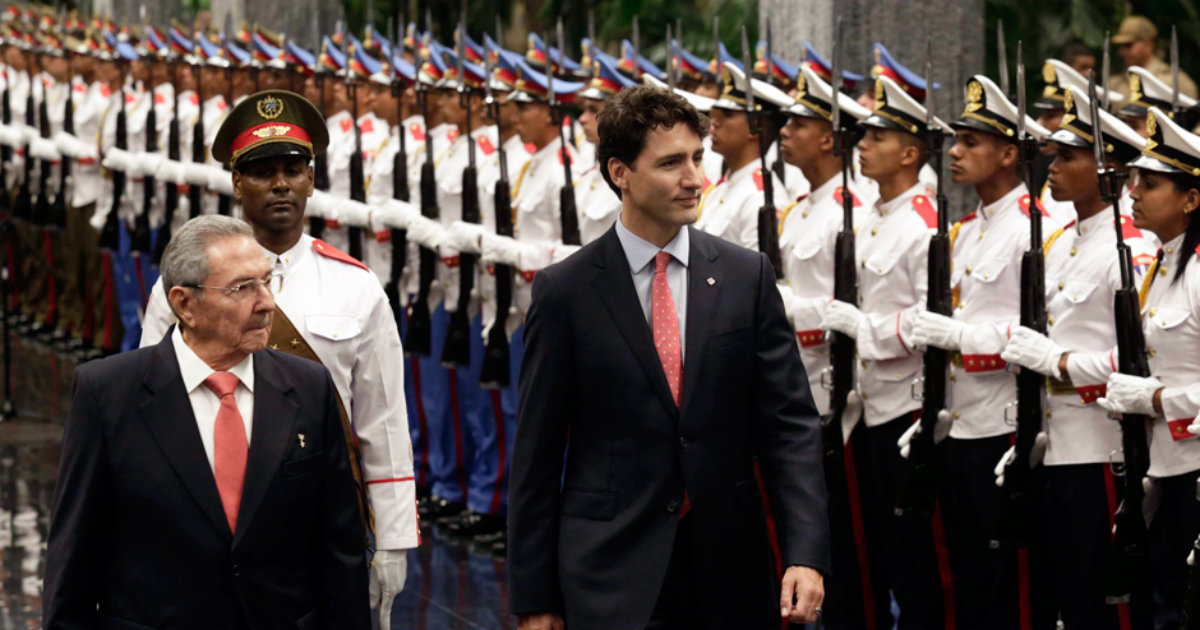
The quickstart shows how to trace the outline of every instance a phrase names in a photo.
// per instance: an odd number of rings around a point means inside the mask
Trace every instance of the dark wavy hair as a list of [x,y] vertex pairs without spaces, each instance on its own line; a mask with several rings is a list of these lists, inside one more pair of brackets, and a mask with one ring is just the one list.
[[[1186,254],[1195,250],[1200,244],[1200,221],[1195,216],[1195,210],[1189,218],[1181,248],[1185,254],[1180,257],[1180,262],[1172,278],[1172,282],[1178,281],[1181,277],[1192,256]],[[1184,173],[1159,173],[1171,181],[1177,191],[1184,193],[1192,189],[1200,190],[1200,179]]]
[[603,179],[620,199],[622,193],[613,182],[608,169],[609,160],[615,158],[632,169],[645,144],[646,135],[655,128],[671,129],[677,124],[684,124],[702,138],[707,135],[709,124],[707,116],[697,110],[681,96],[667,90],[645,86],[636,86],[623,90],[610,100],[598,117],[599,144],[597,149],[598,163]]

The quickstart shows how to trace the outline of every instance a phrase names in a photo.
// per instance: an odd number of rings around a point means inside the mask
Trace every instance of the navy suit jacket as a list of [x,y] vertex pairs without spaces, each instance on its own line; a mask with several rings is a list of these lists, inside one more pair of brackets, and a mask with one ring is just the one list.
[[48,549],[44,596],[44,627],[53,629],[248,628],[259,629],[370,628],[363,530],[332,381],[320,364],[268,350],[255,354],[254,420],[236,532],[230,531],[168,333],[160,344],[85,364],[77,369],[71,412],[66,423]]
[[831,561],[819,421],[791,327],[785,315],[771,267],[763,255],[687,227],[690,231],[684,377],[680,409],[673,400],[615,230],[536,275],[525,331],[526,348],[520,376],[520,403],[510,484],[509,539],[510,608],[514,614],[553,611],[564,614],[568,628],[644,628],[653,610],[669,563],[685,488],[691,504],[692,549],[688,550],[706,625],[713,628],[779,628],[779,588],[755,466],[759,466],[774,517],[784,566],[805,565],[827,573]]

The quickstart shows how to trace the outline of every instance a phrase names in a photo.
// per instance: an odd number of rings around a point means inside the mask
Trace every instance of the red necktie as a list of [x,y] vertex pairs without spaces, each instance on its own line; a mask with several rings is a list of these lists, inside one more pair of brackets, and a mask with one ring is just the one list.
[[220,397],[220,405],[216,418],[214,434],[214,474],[218,490],[231,532],[235,532],[247,462],[248,446],[244,421],[237,407],[234,394],[240,381],[236,375],[228,372],[215,372],[205,380],[203,384]]
[[[664,370],[672,397],[678,409],[681,401],[682,368],[681,347],[678,316],[675,303],[669,286],[666,273],[671,255],[663,250],[655,255],[655,273],[652,285],[652,328],[655,346]],[[680,512],[680,519],[690,510],[690,502],[685,491],[682,508]]]

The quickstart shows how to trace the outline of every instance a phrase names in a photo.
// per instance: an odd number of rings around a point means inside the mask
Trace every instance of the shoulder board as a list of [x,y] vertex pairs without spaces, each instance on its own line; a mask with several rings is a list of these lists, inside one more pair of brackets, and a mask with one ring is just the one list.
[[1122,215],[1120,220],[1122,229],[1122,239],[1139,238],[1143,238],[1143,234],[1141,230],[1135,227],[1130,217]]
[[190,99],[191,104],[198,106],[200,101],[199,100],[199,96],[197,92],[192,92]]
[[537,150],[535,145],[531,143],[525,143],[524,148],[529,155],[533,155]]
[[323,241],[319,239],[314,239],[313,244],[314,250],[319,254],[325,257],[370,271],[366,265]]
[[758,168],[753,172],[753,177],[757,190],[762,191],[764,187],[762,168]]
[[1200,256],[1200,246],[1197,246],[1196,250],[1195,248],[1195,253],[1198,255],[1196,256]]
[[913,198],[912,203],[913,207],[924,221],[929,228],[936,228],[938,219],[937,212],[926,196],[922,195],[918,195]]
[[458,137],[459,133],[458,129],[450,129],[447,134],[447,140],[451,143],[455,142]]
[[353,120],[348,117],[341,121],[340,126],[342,132],[349,132],[353,124]]
[[417,123],[414,123],[409,126],[409,131],[412,136],[418,141],[425,141],[425,133],[423,128]]
[[218,106],[219,110],[223,112],[224,111],[228,108],[228,102],[227,104],[223,98],[218,104]]
[[702,188],[702,192],[707,190],[713,186],[713,184],[710,179],[706,176],[704,179],[703,187]]
[[164,95],[160,93],[155,93],[154,97],[154,101],[155,105],[162,105],[166,104],[166,99]]
[[100,84],[100,92],[103,97],[107,98],[111,95],[112,91],[110,87],[106,84]]
[[[1019,201],[1019,205],[1023,213],[1028,217],[1030,216],[1030,195],[1023,195]],[[1046,216],[1046,211],[1040,199],[1035,201],[1039,210],[1043,216]]]
[[137,99],[136,99],[135,95],[131,94],[126,94],[125,100],[127,104],[131,104],[135,103]]
[[373,132],[373,120],[369,118],[360,126],[360,131],[364,134]]
[[571,159],[571,153],[569,148],[564,146],[557,152],[558,161],[560,165],[564,164],[564,155],[567,159]]
[[[835,191],[834,198],[839,205],[843,203],[843,187],[838,187]],[[855,207],[861,207],[862,205],[858,197],[851,190],[852,206]],[[797,201],[807,197],[807,193],[798,198]]]
[[85,92],[87,91],[87,87],[84,83],[79,83],[74,85],[74,90],[78,92]]
[[490,156],[496,149],[488,136],[485,135],[480,137],[477,143],[478,146],[485,156]]

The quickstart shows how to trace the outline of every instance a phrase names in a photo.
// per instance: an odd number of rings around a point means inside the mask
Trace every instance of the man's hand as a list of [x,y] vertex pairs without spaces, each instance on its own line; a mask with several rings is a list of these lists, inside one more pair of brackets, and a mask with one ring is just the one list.
[[1156,392],[1164,387],[1158,379],[1153,377],[1144,378],[1118,373],[1110,374],[1105,396],[1097,400],[1097,404],[1113,413],[1127,413],[1134,414],[1155,415],[1154,400]]
[[369,595],[371,607],[378,609],[380,626],[380,630],[390,630],[391,611],[394,600],[402,590],[406,581],[407,565],[406,558],[407,550],[377,550],[372,559],[370,570]]
[[1062,378],[1058,365],[1062,354],[1067,351],[1053,342],[1045,335],[1024,326],[1018,326],[1013,332],[1001,354],[1001,358],[1007,362],[1016,364],[1042,374],[1057,378]]
[[556,613],[537,613],[535,614],[518,615],[518,630],[565,630],[565,623],[562,617]]
[[963,323],[952,318],[928,311],[921,311],[916,318],[911,336],[911,340],[914,345],[922,348],[931,346],[951,351],[960,350],[962,335],[964,327]]
[[820,327],[828,331],[838,331],[854,338],[858,338],[858,329],[866,322],[866,315],[855,305],[835,299],[828,305]]
[[789,566],[783,576],[780,606],[782,618],[786,618],[793,623],[811,623],[817,621],[819,610],[824,598],[823,577],[817,570],[803,566]]

